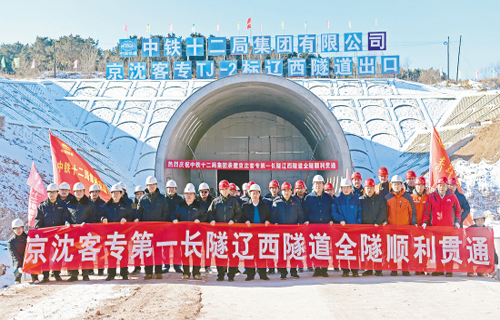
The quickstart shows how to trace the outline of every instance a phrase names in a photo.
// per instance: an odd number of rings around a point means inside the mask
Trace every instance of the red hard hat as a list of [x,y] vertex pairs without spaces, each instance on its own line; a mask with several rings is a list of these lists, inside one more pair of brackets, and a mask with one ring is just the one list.
[[365,180],[364,185],[366,187],[375,187],[375,181],[373,179],[369,178]]
[[331,183],[326,183],[324,186],[324,190],[333,190],[334,188],[333,189],[333,184]]
[[424,177],[417,177],[416,180],[415,184],[418,185],[426,185],[426,181]]
[[414,171],[410,170],[411,171],[407,171],[406,175],[406,179],[408,180],[412,178],[416,178],[416,173]]
[[300,180],[298,180],[295,182],[295,186],[296,190],[298,188],[305,188],[305,184],[304,181]]
[[276,180],[271,180],[269,184],[268,188],[272,188],[276,187],[279,188],[279,182]]
[[283,182],[281,186],[281,190],[290,189],[291,191],[292,187],[291,184],[285,181],[286,182]]
[[219,183],[219,190],[225,189],[230,187],[230,185],[228,181],[226,180],[221,180]]
[[448,179],[445,177],[440,177],[437,182],[437,184],[448,184]]
[[457,183],[457,179],[453,177],[452,177],[448,180],[448,184],[452,185],[456,185]]
[[231,191],[232,190],[236,191],[237,189],[236,185],[233,183],[229,183],[229,187]]
[[254,184],[256,183],[252,181],[249,181],[247,185],[247,190],[250,190],[250,187]]
[[382,167],[378,170],[378,176],[388,176],[389,174],[388,170],[386,169],[388,168]]
[[358,172],[353,172],[353,174],[351,176],[351,180],[358,179],[362,180],[362,177],[360,173]]

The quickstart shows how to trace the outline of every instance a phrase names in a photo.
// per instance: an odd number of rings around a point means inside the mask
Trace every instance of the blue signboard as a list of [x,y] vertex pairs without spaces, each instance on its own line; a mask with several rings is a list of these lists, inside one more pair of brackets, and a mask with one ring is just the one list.
[[147,66],[146,62],[130,62],[129,65],[129,79],[132,80],[143,80],[147,79]]
[[339,52],[339,34],[322,34],[321,37],[321,52]]
[[270,54],[271,52],[271,36],[264,36],[260,35],[262,36],[254,36],[253,39],[253,54]]
[[247,73],[260,73],[261,71],[260,60],[243,60],[242,63],[242,73],[246,74]]
[[164,56],[171,57],[178,56],[182,56],[182,38],[178,37],[180,38],[164,38]]
[[353,71],[352,64],[353,60],[352,57],[337,57],[339,58],[334,58],[334,71],[335,75],[340,76],[349,76],[353,75]]
[[375,51],[386,50],[386,32],[369,32],[368,35],[368,50],[371,51]]
[[119,56],[122,57],[137,57],[137,39],[120,39],[119,42]]
[[277,54],[289,54],[293,53],[293,36],[291,35],[277,35],[275,41],[276,39],[276,46],[275,50]]
[[219,61],[219,78],[221,79],[228,76],[237,74],[237,61],[235,60],[222,60],[224,61]]
[[109,80],[123,80],[124,78],[124,64],[120,62],[121,63],[106,63],[106,79]]
[[329,76],[329,58],[311,58],[311,76],[318,76],[325,77]]
[[248,38],[247,36],[234,36],[236,37],[231,37],[231,54],[234,55],[240,55],[247,54],[249,53]]
[[298,45],[297,43],[298,49],[298,53],[316,53],[316,35],[298,35]]
[[374,56],[360,56],[362,57],[358,57],[358,75],[375,75],[376,73],[376,57]]
[[187,38],[186,41],[186,55],[189,56],[203,56],[205,55],[204,50],[205,45],[204,42],[204,38],[200,37],[196,37],[192,38]]
[[348,52],[351,51],[361,51],[362,49],[362,33],[345,33],[344,36],[344,51]]
[[281,59],[266,59],[265,62],[265,73],[268,74],[278,76],[283,76],[283,60]]
[[196,64],[196,69],[197,79],[214,79],[215,75],[215,69],[214,62],[213,60],[210,60],[206,61],[197,61]]
[[168,80],[169,78],[169,63],[167,62],[151,62],[151,79],[154,80]]
[[382,56],[381,59],[381,73],[384,74],[399,74],[400,70],[399,65],[399,56]]
[[226,38],[224,37],[212,37],[208,38],[208,56],[226,55],[226,50],[227,52],[226,45]]
[[145,57],[158,57],[160,56],[159,52],[160,54],[159,38],[146,38],[142,40],[142,56]]
[[288,59],[288,76],[291,77],[305,77],[306,75],[306,59]]
[[178,80],[192,79],[192,62],[190,61],[178,61],[174,62],[174,75],[173,79]]

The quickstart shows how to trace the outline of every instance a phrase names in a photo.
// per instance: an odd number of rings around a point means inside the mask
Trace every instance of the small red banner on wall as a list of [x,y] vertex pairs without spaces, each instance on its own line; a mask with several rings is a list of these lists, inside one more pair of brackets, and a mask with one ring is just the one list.
[[338,161],[226,161],[180,160],[166,160],[166,169],[189,169],[212,170],[338,170]]

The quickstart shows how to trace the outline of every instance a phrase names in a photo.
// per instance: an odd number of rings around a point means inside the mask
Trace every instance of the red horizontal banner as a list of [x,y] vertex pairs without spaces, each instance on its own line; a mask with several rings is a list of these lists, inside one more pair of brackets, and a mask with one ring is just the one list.
[[490,273],[494,271],[493,231],[486,228],[476,228],[458,229],[450,227],[431,227],[395,226],[375,227],[371,225],[352,225],[346,226],[321,224],[299,225],[271,225],[255,224],[249,227],[244,224],[218,224],[214,226],[204,223],[183,222],[176,224],[165,222],[142,222],[134,223],[86,224],[82,226],[65,226],[30,230],[23,271],[38,274],[42,271],[66,269],[84,269],[169,264],[191,264],[205,266],[283,267],[290,266],[338,267],[351,269]]
[[166,160],[166,169],[190,169],[213,170],[338,170],[338,161],[211,161],[189,160]]

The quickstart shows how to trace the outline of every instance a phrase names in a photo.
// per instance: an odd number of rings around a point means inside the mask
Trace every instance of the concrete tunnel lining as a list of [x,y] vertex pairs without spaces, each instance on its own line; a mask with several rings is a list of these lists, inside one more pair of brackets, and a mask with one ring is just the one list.
[[166,159],[194,159],[191,150],[195,151],[199,141],[208,130],[219,121],[233,114],[251,111],[261,111],[274,114],[290,122],[304,135],[312,150],[316,150],[316,160],[338,160],[338,169],[319,172],[337,184],[347,168],[351,171],[352,165],[350,153],[344,133],[338,121],[322,100],[305,88],[296,83],[285,78],[262,74],[241,74],[221,79],[210,83],[196,91],[179,106],[172,116],[164,130],[159,143],[156,156],[155,172],[160,188],[163,192],[166,180],[172,178],[176,180],[180,189],[189,181],[189,170],[181,170],[165,169]]

